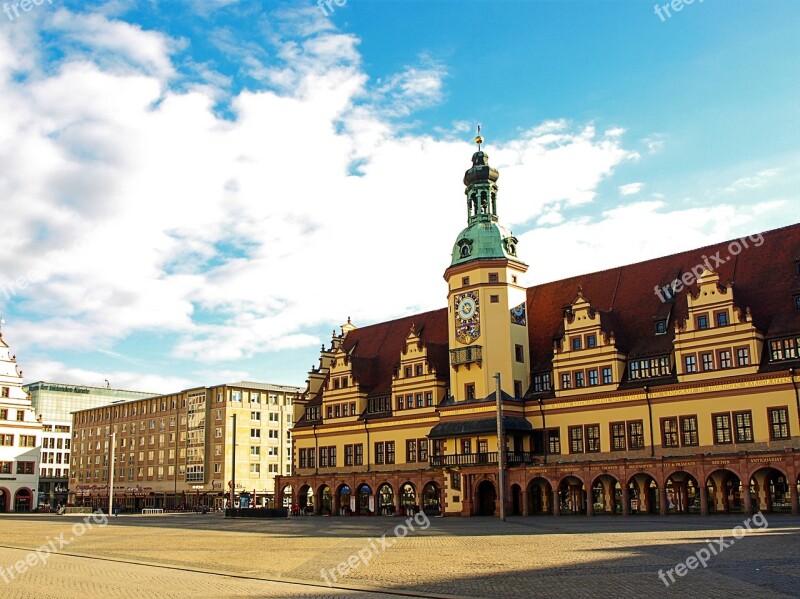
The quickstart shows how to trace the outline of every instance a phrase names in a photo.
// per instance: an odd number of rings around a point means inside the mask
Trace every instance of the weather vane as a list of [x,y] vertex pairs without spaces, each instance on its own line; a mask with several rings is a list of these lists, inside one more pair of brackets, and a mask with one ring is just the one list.
[[479,123],[477,126],[477,133],[475,138],[475,142],[478,146],[478,150],[481,151],[481,146],[484,140],[482,136],[480,134],[481,130],[481,126]]

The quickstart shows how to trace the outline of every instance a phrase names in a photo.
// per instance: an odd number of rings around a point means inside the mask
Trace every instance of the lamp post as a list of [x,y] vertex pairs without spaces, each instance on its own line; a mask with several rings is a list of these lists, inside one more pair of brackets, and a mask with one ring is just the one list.
[[502,408],[501,385],[501,377],[500,373],[496,373],[494,378],[496,379],[496,399],[497,421],[498,451],[498,495],[500,503],[500,520],[504,522],[506,518],[505,509],[504,469],[505,455],[505,446],[503,438]]
[[115,470],[115,455],[116,433],[112,431],[109,468],[109,494],[108,515],[111,516],[113,509],[114,476]]
[[235,413],[232,416],[233,423],[232,428],[232,458],[231,462],[232,472],[230,488],[230,506],[233,510],[234,505],[236,482],[236,439],[237,417]]

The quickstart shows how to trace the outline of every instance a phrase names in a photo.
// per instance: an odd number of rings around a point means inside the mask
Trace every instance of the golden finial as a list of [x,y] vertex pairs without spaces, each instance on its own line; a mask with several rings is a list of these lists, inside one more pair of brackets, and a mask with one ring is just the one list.
[[475,138],[475,142],[478,146],[478,150],[481,151],[481,146],[484,141],[483,137],[480,134],[481,130],[481,126],[479,123],[477,126],[477,133]]

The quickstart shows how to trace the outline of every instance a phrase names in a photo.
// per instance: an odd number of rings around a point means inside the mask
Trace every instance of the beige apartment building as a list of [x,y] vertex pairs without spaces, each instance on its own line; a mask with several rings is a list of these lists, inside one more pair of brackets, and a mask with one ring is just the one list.
[[276,475],[290,475],[292,410],[303,388],[252,382],[241,382],[210,387],[200,387],[162,396],[115,403],[107,406],[73,412],[70,481],[70,503],[107,509],[110,490],[109,463],[114,462],[114,502],[124,511],[139,511],[145,508],[179,509],[221,508],[225,506],[233,488],[236,505],[273,505]]

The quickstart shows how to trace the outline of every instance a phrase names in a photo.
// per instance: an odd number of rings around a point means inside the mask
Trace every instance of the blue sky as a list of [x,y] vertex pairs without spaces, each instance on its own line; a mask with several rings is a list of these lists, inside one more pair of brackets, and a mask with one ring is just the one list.
[[245,379],[302,385],[322,343],[349,315],[358,326],[446,305],[443,275],[451,245],[465,222],[462,175],[469,165],[475,124],[481,122],[492,164],[501,170],[499,216],[517,234],[531,284],[624,264],[794,223],[799,213],[800,7],[795,1],[697,0],[662,20],[651,1],[412,1],[351,0],[324,13],[315,3],[220,0],[74,2],[45,0],[27,12],[0,1],[0,64],[0,223],[0,310],[6,321],[3,329],[30,381],[42,379],[170,392],[189,386]]

